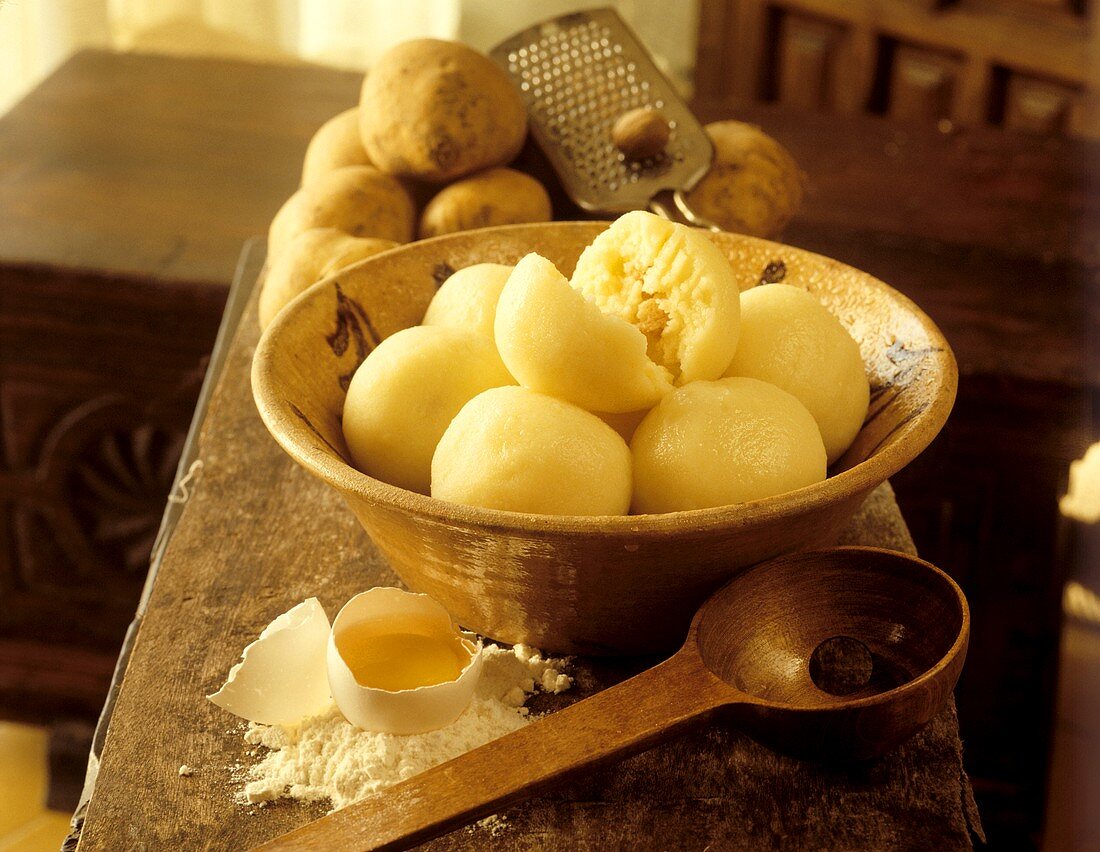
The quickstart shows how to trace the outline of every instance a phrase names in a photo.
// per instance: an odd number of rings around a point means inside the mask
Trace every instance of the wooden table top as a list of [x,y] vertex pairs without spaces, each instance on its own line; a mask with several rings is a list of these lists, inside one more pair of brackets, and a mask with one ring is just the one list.
[[227,289],[244,240],[264,231],[278,207],[298,186],[305,143],[325,120],[356,102],[362,77],[311,65],[283,66],[208,59],[189,59],[88,50],[76,54],[0,119],[0,264],[48,265],[130,276],[152,281],[205,283]]
[[[253,295],[201,431],[202,472],[161,564],[117,701],[79,848],[246,848],[321,815],[320,806],[286,803],[250,810],[234,803],[234,767],[254,761],[241,737],[243,725],[207,701],[243,648],[272,618],[304,598],[316,595],[331,613],[357,590],[399,582],[335,492],[294,465],[268,435],[253,405],[247,376],[258,335]],[[963,765],[953,705],[909,743],[870,766],[823,767],[778,756],[722,724],[674,741],[506,813],[505,830],[491,838],[495,848],[521,849],[609,844],[616,847],[724,844],[795,848],[931,846],[967,849],[977,822]],[[844,540],[915,552],[888,485],[876,492],[850,526]],[[549,711],[622,680],[654,660],[575,661],[576,689],[533,706]],[[490,837],[485,827],[459,830],[431,845],[431,849],[482,849]],[[189,778],[178,775],[182,763],[195,769]]]

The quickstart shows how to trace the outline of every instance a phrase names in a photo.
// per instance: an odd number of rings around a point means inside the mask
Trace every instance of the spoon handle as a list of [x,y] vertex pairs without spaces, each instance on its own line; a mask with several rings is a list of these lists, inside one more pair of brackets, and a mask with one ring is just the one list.
[[407,848],[505,808],[586,769],[643,750],[697,723],[731,700],[731,689],[703,667],[697,656],[685,649],[665,662],[607,690],[537,720],[519,730],[257,847],[261,850],[374,850]]

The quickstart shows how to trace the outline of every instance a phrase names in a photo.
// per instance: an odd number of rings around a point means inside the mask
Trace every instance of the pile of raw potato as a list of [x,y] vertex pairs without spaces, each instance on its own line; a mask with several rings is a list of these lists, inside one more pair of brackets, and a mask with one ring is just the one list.
[[[514,267],[482,263],[457,271],[441,286],[420,325],[397,332],[374,349],[355,373],[344,404],[343,429],[353,461],[363,472],[391,484],[460,504],[529,513],[572,515],[655,513],[723,506],[780,494],[821,481],[854,439],[868,411],[869,388],[858,346],[838,320],[807,291],[787,284],[760,285],[741,294],[726,256],[702,233],[641,212],[624,214],[584,250],[569,280],[546,259],[531,252]],[[399,45],[380,61],[365,80],[360,106],[322,126],[307,151],[302,188],[278,211],[269,236],[271,259],[260,301],[264,325],[293,297],[319,279],[419,234],[423,237],[476,227],[551,219],[549,195],[535,177],[504,167],[520,152],[527,131],[524,105],[503,72],[482,55],[455,43],[424,40]],[[696,210],[731,231],[774,237],[800,203],[803,178],[788,153],[757,129],[735,121],[707,126],[716,149],[715,165],[688,196]],[[427,184],[438,189],[416,217],[415,199],[425,197]]]
[[[359,106],[336,115],[319,129],[306,150],[301,187],[280,209],[269,228],[268,265],[259,308],[261,326],[267,326],[282,307],[318,280],[366,258],[410,240],[486,226],[548,221],[553,217],[549,195],[538,178],[508,166],[522,150],[527,132],[527,115],[519,94],[504,72],[484,55],[458,43],[424,39],[400,44],[381,57],[365,79]],[[804,177],[789,153],[754,125],[725,120],[706,127],[717,151],[713,167],[688,197],[695,210],[732,232],[771,238],[777,236],[801,203]],[[643,134],[655,128],[650,124],[637,128]]]

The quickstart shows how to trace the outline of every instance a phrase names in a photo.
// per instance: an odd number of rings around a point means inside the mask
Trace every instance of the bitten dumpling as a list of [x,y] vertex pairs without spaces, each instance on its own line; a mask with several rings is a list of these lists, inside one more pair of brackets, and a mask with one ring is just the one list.
[[741,342],[726,375],[756,378],[774,384],[798,398],[807,408],[818,424],[830,464],[840,457],[853,441],[863,424],[869,406],[869,384],[858,345],[836,317],[811,294],[797,287],[784,284],[760,285],[744,292],[741,297]]
[[432,456],[437,444],[452,419],[466,403],[484,390],[513,382],[490,341],[474,332],[436,326],[415,326],[391,335],[369,354],[352,379],[343,408],[343,432],[356,467],[369,475],[396,486],[428,494],[430,486]]
[[490,389],[470,400],[454,418],[438,444],[432,464],[432,497],[461,504],[520,512],[562,515],[619,515],[627,513],[631,497],[631,461],[629,449],[620,436],[597,416],[561,400],[519,386]]
[[700,232],[643,211],[633,211],[618,218],[580,254],[570,284],[607,314],[617,316],[635,326],[646,337],[648,357],[666,369],[676,384],[720,378],[730,362],[738,343],[740,304],[739,291],[731,265],[722,251]]
[[747,378],[727,378],[714,381],[695,382],[676,390],[651,411],[637,428],[631,442],[634,470],[633,510],[638,513],[658,513],[723,506],[773,496],[823,481],[826,476],[826,453],[814,418],[794,396],[766,382]]
[[500,356],[521,385],[571,402],[589,411],[628,412],[650,407],[673,388],[669,372],[646,357],[646,339],[637,329],[619,317],[606,314],[574,289],[550,261],[532,252],[517,264],[503,290],[496,311],[495,336]]

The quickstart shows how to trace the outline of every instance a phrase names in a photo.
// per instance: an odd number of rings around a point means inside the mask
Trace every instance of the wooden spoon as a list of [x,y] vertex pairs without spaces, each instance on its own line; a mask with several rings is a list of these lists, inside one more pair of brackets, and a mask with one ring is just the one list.
[[722,714],[771,747],[801,755],[867,760],[908,739],[940,710],[952,691],[963,666],[969,633],[969,610],[962,591],[944,572],[921,560],[884,549],[847,547],[790,555],[746,569],[709,598],[696,614],[683,647],[670,659],[634,677],[439,766],[262,845],[260,850],[396,849],[420,843],[537,794],[578,773],[637,752]]

